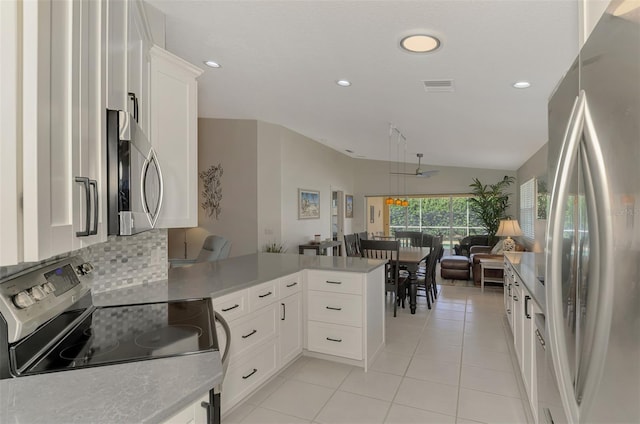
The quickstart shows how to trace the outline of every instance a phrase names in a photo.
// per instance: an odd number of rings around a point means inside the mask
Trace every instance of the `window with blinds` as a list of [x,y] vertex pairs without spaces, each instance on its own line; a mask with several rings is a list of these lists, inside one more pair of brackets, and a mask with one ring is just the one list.
[[535,205],[535,177],[523,183],[520,187],[520,224],[524,237],[528,239],[533,240],[535,236],[534,233]]

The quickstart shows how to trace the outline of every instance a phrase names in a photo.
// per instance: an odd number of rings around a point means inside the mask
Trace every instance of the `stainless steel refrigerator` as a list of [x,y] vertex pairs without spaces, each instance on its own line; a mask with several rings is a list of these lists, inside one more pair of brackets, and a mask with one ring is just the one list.
[[547,226],[545,287],[547,303],[546,323],[553,366],[566,420],[573,423],[640,423],[640,8],[637,3],[615,0],[595,28],[577,59],[555,91],[549,103],[549,177],[554,180]]

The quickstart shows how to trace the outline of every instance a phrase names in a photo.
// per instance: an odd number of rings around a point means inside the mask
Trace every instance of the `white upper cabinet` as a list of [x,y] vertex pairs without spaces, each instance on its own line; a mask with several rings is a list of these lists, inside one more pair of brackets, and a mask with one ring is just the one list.
[[101,33],[101,8],[98,2],[76,2],[69,0],[24,2],[22,24],[22,117],[21,121],[22,135],[21,144],[23,163],[22,175],[23,217],[23,241],[24,261],[40,260],[106,239],[105,231],[101,231],[104,209],[99,203],[104,181],[101,154],[103,146],[103,117]]
[[128,110],[148,137],[150,133],[150,123],[149,119],[150,113],[149,90],[149,51],[153,44],[151,32],[146,16],[143,3],[138,0],[128,0],[128,17],[126,58],[127,62],[127,98]]
[[21,188],[21,172],[19,135],[19,72],[19,51],[20,29],[18,3],[2,1],[0,5],[0,28],[2,28],[2,37],[0,37],[0,57],[2,57],[2,66],[0,66],[0,105],[2,112],[0,116],[0,194],[2,201],[0,208],[0,232],[2,241],[0,245],[0,266],[14,264],[22,260],[22,238],[20,196]]
[[150,101],[151,125],[150,140],[157,153],[163,174],[164,186],[164,199],[157,226],[161,228],[196,227],[198,222],[198,197],[197,128],[197,78],[203,71],[158,46],[153,46],[150,51]]

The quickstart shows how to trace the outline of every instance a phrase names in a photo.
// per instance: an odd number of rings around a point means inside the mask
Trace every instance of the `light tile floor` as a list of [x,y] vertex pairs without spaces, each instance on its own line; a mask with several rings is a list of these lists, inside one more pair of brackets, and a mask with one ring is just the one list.
[[387,342],[384,350],[366,373],[360,368],[313,358],[301,357],[222,420],[223,424],[246,423],[464,423],[527,423],[503,325],[503,303],[502,287],[486,288],[484,293],[464,282],[445,280],[441,282],[439,296],[432,310],[428,310],[425,297],[420,297],[416,314],[411,316],[408,308],[399,310],[397,318],[392,316],[393,305],[388,302],[386,320]]

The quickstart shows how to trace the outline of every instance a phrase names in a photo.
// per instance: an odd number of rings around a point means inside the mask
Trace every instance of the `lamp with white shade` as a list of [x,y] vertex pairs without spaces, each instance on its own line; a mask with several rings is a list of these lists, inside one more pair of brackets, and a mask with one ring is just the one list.
[[500,220],[498,231],[496,232],[496,236],[503,237],[507,237],[503,242],[503,251],[512,251],[515,247],[515,242],[510,236],[520,236],[523,234],[521,229],[517,220],[505,219],[507,220]]

